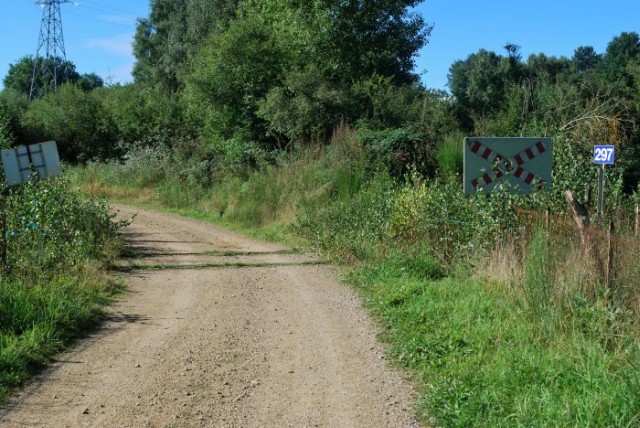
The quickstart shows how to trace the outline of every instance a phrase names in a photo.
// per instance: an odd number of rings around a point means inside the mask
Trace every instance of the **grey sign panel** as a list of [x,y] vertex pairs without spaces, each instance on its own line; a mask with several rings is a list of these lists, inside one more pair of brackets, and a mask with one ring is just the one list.
[[49,142],[41,143],[25,146],[20,146],[6,150],[2,150],[2,160],[6,183],[10,185],[21,184],[31,180],[36,173],[41,178],[55,177],[60,174],[60,161],[56,144],[53,140]]
[[464,139],[463,146],[464,171],[463,176],[465,194],[474,194],[478,192],[490,193],[498,186],[506,191],[527,193],[537,188],[550,188],[552,181],[552,156],[553,150],[551,138],[473,138],[469,137]]

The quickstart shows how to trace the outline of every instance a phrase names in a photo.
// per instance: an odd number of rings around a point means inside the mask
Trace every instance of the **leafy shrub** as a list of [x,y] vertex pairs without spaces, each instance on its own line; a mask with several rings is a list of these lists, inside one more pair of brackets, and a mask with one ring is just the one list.
[[193,73],[187,78],[184,100],[187,106],[187,115],[203,125],[205,134],[223,139],[239,138],[246,141],[269,141],[265,136],[265,121],[256,115],[259,101],[265,97],[270,88],[281,82],[281,72],[284,54],[269,26],[261,16],[253,14],[232,21],[227,31],[211,35],[194,59]]
[[257,115],[268,122],[267,129],[270,134],[285,136],[284,141],[303,142],[326,140],[330,135],[332,130],[343,118],[349,102],[349,97],[347,93],[339,88],[328,79],[321,70],[314,66],[309,66],[304,70],[287,72],[283,86],[276,86],[269,90],[264,100],[260,102]]
[[107,242],[116,238],[117,226],[111,220],[112,216],[108,213],[106,203],[82,200],[75,194],[67,191],[67,184],[60,179],[41,181],[33,181],[10,190],[4,202],[6,221],[6,258],[5,273],[14,278],[28,278],[32,281],[43,276],[47,272],[52,275],[104,256],[104,248]]
[[389,218],[392,208],[392,199],[394,184],[387,174],[379,174],[350,199],[334,202],[323,208],[317,207],[305,210],[299,215],[297,230],[304,236],[308,238],[313,245],[344,261],[354,261],[379,257],[386,243]]
[[0,99],[0,149],[5,149],[14,145],[16,138],[16,132],[18,127],[19,119],[18,113],[9,102],[6,96],[2,96]]
[[117,154],[114,136],[114,128],[106,111],[93,92],[87,94],[72,84],[61,86],[58,92],[49,94],[30,103],[28,109],[22,117],[22,125],[25,129],[27,140],[23,143],[36,143],[46,141],[55,140],[62,159],[69,161],[81,161],[110,158]]
[[404,186],[393,195],[393,208],[389,224],[390,235],[402,246],[423,248],[443,263],[450,264],[455,261],[470,261],[474,258],[480,258],[490,250],[503,235],[513,232],[516,223],[514,207],[506,194],[497,193],[491,196],[483,195],[471,196],[463,194],[461,186],[455,177],[444,180],[437,179],[424,181],[420,180],[418,176],[414,176],[413,183]]
[[421,114],[424,108],[425,99],[425,92],[419,86],[397,86],[393,81],[393,77],[375,74],[369,78],[355,83],[352,88],[353,95],[362,99],[358,108],[365,111],[360,112],[359,117],[366,118],[362,121],[373,129],[398,128],[419,122]]
[[94,97],[100,102],[105,114],[113,125],[113,142],[117,144],[120,151],[125,152],[139,146],[172,146],[174,141],[183,139],[188,134],[188,128],[184,123],[181,106],[176,99],[142,84],[130,84],[130,85],[101,89],[94,92]]
[[41,181],[35,180],[19,187],[11,188],[4,193],[1,216],[4,220],[5,251],[0,253],[7,256],[1,258],[0,305],[0,403],[9,390],[24,383],[37,369],[50,362],[53,356],[88,329],[96,325],[102,315],[102,310],[114,288],[101,273],[100,266],[108,263],[117,239],[117,230],[123,223],[114,223],[105,203],[83,200],[68,190],[68,185],[62,179]]
[[435,156],[435,141],[429,139],[429,135],[425,133],[423,129],[416,127],[410,126],[402,128],[378,130],[360,129],[357,134],[370,157],[370,165],[382,165],[393,178],[401,180],[412,170],[416,170],[425,176],[432,175],[435,170],[434,154]]

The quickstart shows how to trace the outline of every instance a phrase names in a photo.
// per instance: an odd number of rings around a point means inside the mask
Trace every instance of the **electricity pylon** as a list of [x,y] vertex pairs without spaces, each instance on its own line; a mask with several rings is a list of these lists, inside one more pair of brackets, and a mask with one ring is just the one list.
[[71,3],[71,0],[36,0],[36,4],[40,5],[43,9],[39,38],[35,58],[30,93],[30,100],[36,97],[41,96],[50,91],[57,91],[58,83],[68,80],[68,74],[66,57],[63,34],[61,14],[61,4],[66,3]]

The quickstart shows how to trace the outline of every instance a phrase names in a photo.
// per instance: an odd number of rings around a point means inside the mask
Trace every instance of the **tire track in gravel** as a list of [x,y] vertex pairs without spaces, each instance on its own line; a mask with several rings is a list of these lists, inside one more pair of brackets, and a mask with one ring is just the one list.
[[[137,216],[125,233],[135,258],[120,263],[124,267],[133,265],[136,269],[123,273],[129,290],[110,310],[107,321],[101,329],[67,353],[22,391],[17,392],[0,412],[0,427],[97,427],[420,427],[409,410],[415,393],[399,373],[389,367],[375,338],[375,329],[352,289],[338,281],[336,272],[309,255],[296,254],[281,246],[249,239],[209,224],[148,210],[117,206],[122,217]],[[155,266],[175,267],[168,269],[150,269]]]

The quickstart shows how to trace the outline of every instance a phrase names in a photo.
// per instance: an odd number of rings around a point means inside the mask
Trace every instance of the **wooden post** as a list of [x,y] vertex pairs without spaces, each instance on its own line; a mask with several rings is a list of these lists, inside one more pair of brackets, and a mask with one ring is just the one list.
[[614,224],[612,219],[609,224],[608,232],[607,237],[607,260],[605,274],[605,284],[608,290],[612,291],[613,265],[614,259],[613,248],[613,244],[612,240],[614,231]]
[[585,196],[584,205],[588,212],[591,208],[592,194],[592,190],[590,186],[589,185],[585,185]]
[[545,232],[549,233],[550,225],[550,210],[548,207],[545,211]]
[[638,238],[640,237],[640,203],[636,203],[635,210],[635,237]]

